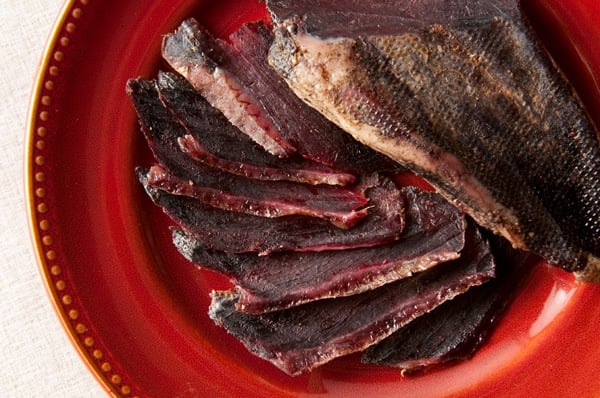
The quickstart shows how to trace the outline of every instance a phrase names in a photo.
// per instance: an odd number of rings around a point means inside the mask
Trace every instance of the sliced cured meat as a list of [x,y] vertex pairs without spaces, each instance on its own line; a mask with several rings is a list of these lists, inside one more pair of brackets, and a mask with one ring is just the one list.
[[[240,212],[268,218],[298,215],[323,218],[342,228],[352,227],[362,219],[368,212],[366,208],[358,209],[367,203],[367,199],[360,191],[341,189],[330,190],[325,194],[321,192],[308,196],[301,197],[289,195],[284,191],[280,196],[268,197],[254,197],[242,194],[230,194],[221,189],[208,186],[197,185],[192,181],[183,179],[173,174],[160,165],[154,165],[149,170],[146,176],[146,181],[148,186],[166,191],[172,194],[192,197],[206,204],[225,210]],[[367,179],[366,186],[368,188],[372,179]]]
[[[128,90],[138,114],[142,130],[155,157],[165,169],[192,185],[208,189],[219,190],[223,197],[228,196],[236,199],[239,211],[243,211],[244,198],[249,202],[271,202],[275,207],[277,203],[290,203],[318,210],[322,203],[328,206],[337,204],[343,207],[349,206],[356,210],[368,202],[363,191],[369,186],[367,177],[360,185],[349,187],[334,187],[323,185],[312,186],[307,184],[284,181],[271,181],[255,180],[229,173],[196,161],[187,155],[180,149],[178,139],[189,133],[161,102],[155,82],[139,79],[128,81]],[[348,213],[348,217],[329,219],[340,227],[347,228],[353,225],[366,214],[366,210]],[[217,205],[219,201],[212,201],[212,205]]]
[[237,76],[231,71],[237,64],[227,44],[223,41],[216,39],[192,18],[183,22],[174,33],[164,36],[162,51],[163,58],[177,71],[190,81],[193,86],[201,92],[211,105],[220,110],[236,126],[271,154],[281,157],[285,157],[295,152],[295,148],[281,136],[281,132],[277,130],[270,120],[265,117],[252,93],[245,89]]
[[273,364],[290,375],[298,375],[309,371],[337,357],[359,351],[377,343],[417,317],[427,312],[472,286],[480,284],[494,275],[494,263],[488,246],[475,229],[468,228],[465,249],[460,259],[445,263],[413,276],[364,293],[340,298],[319,300],[285,310],[256,315],[240,312],[235,309],[240,295],[235,291],[213,292],[209,314],[212,319],[241,341],[250,351]]
[[[188,234],[178,230],[174,231],[174,242],[179,251],[188,259],[202,267],[218,271],[230,277],[236,285],[237,298],[236,309],[247,313],[258,313],[283,309],[319,299],[346,296],[369,290],[425,270],[440,263],[456,259],[464,245],[465,218],[461,213],[437,194],[408,188],[403,190],[396,201],[403,203],[406,208],[404,229],[398,240],[392,243],[369,248],[312,252],[282,252],[260,257],[253,253],[233,254],[208,249]],[[392,192],[377,192],[388,196]]]
[[[282,22],[270,52],[270,61],[297,94],[360,141],[396,160],[425,178],[442,194],[470,215],[481,225],[505,237],[516,247],[532,251],[568,271],[575,271],[581,280],[600,280],[600,146],[595,132],[572,88],[541,48],[513,3],[493,12],[481,2],[470,4],[460,1],[431,0],[421,3],[406,0],[400,10],[416,8],[426,27],[415,30],[414,24],[397,25],[393,36],[357,36],[354,30],[349,37],[320,39],[305,30],[312,25],[335,24],[337,20],[317,20],[320,10]],[[447,14],[438,14],[437,6],[446,8]],[[470,19],[466,9],[475,14]],[[286,2],[292,8],[297,2]],[[286,15],[296,14],[292,9]]]
[[256,252],[262,255],[284,250],[305,251],[339,250],[351,248],[368,247],[387,243],[397,239],[404,226],[404,211],[402,198],[395,187],[387,183],[382,183],[367,191],[372,208],[359,225],[347,230],[337,228],[327,221],[319,218],[296,216],[290,216],[275,218],[267,218],[219,209],[187,196],[175,195],[148,185],[146,172],[138,167],[138,178],[153,201],[162,208],[164,212],[182,228],[192,233],[199,243],[207,248],[233,253]]
[[276,181],[283,180],[306,183],[314,185],[320,184],[337,185],[345,185],[356,180],[356,176],[350,173],[335,171],[311,165],[307,167],[302,161],[290,163],[281,168],[269,166],[260,166],[253,164],[219,158],[207,150],[201,142],[191,135],[187,135],[178,139],[178,142],[183,152],[197,160],[231,173],[255,179]]
[[404,374],[421,372],[451,361],[463,360],[471,357],[487,340],[504,311],[511,303],[518,289],[527,278],[534,263],[532,255],[510,248],[505,242],[492,241],[492,251],[497,265],[495,278],[480,286],[475,287],[447,302],[430,312],[416,319],[376,345],[370,347],[362,354],[362,362],[401,368]]
[[356,181],[356,176],[348,172],[332,168],[296,155],[281,159],[270,154],[231,124],[223,114],[207,102],[185,79],[173,73],[159,72],[157,84],[162,102],[179,120],[189,133],[178,139],[181,149],[196,160],[231,173],[262,180],[284,180],[314,184],[345,185]]
[[324,164],[344,169],[369,172],[381,170],[398,170],[399,166],[380,154],[357,142],[295,96],[283,80],[267,63],[267,54],[273,38],[271,29],[262,23],[253,23],[244,25],[230,37],[228,41],[216,39],[193,19],[183,22],[175,32],[166,36],[163,42],[163,56],[172,67],[180,73],[235,125],[270,152],[278,156],[287,157],[296,150],[303,156]]

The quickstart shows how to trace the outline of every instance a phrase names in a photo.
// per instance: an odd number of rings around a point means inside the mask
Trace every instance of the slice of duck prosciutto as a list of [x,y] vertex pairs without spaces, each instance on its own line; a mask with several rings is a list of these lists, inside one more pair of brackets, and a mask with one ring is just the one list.
[[271,121],[261,112],[259,100],[250,91],[246,90],[236,74],[238,65],[231,47],[227,42],[215,38],[194,19],[188,19],[182,23],[174,33],[165,36],[163,40],[162,51],[163,58],[177,71],[189,81],[195,88],[199,90],[211,105],[223,112],[227,118],[243,132],[274,156],[285,157],[296,152],[296,148],[284,138]]
[[349,30],[338,12],[320,12],[332,8],[324,2],[313,3],[309,13],[305,1],[267,1],[277,26],[276,38],[269,55],[270,62],[286,80],[296,94],[360,141],[394,159],[425,178],[442,194],[470,215],[481,225],[505,237],[516,247],[533,252],[568,271],[575,271],[579,280],[600,280],[600,148],[596,132],[572,88],[541,47],[517,8],[516,1],[475,2],[432,0],[418,2],[407,0],[387,1],[361,2],[360,12],[365,14],[381,5],[389,17],[381,19],[381,36],[372,27],[360,34],[360,23]]
[[[342,187],[322,185],[312,186],[307,184],[284,181],[272,181],[256,180],[232,174],[196,161],[182,151],[177,140],[190,133],[161,101],[155,82],[141,79],[129,80],[127,88],[135,106],[144,135],[160,167],[177,176],[180,181],[185,181],[188,190],[193,190],[195,186],[200,190],[209,191],[213,194],[205,197],[211,205],[248,213],[256,212],[255,206],[258,202],[263,209],[270,209],[272,217],[278,214],[290,214],[288,205],[305,209],[299,213],[306,214],[313,212],[314,216],[326,218],[337,226],[343,228],[351,227],[366,215],[367,211],[363,206],[368,203],[363,191],[369,186],[367,177],[363,183],[354,186]],[[333,218],[324,214],[331,211],[333,206],[339,206],[340,213]],[[174,191],[183,190],[183,186],[177,186],[162,178],[161,180]],[[155,178],[149,180],[157,184],[158,175],[154,174]],[[268,215],[265,210],[261,215]],[[236,147],[231,147],[232,152]]]
[[138,178],[153,201],[179,226],[190,233],[206,248],[233,253],[255,252],[261,255],[266,255],[272,252],[285,250],[308,251],[339,250],[380,245],[397,240],[404,226],[404,201],[397,188],[390,181],[380,183],[366,192],[372,207],[362,222],[350,229],[339,229],[324,219],[300,216],[290,216],[275,218],[262,217],[239,212],[233,212],[214,207],[188,196],[176,195],[149,185],[146,169],[137,168]]
[[288,374],[297,375],[307,372],[337,357],[359,351],[379,342],[412,320],[436,307],[445,301],[493,277],[495,265],[487,244],[475,228],[468,228],[464,250],[460,259],[444,263],[418,274],[364,293],[340,298],[319,300],[285,310],[255,315],[236,311],[239,294],[234,290],[213,293],[209,314],[212,319],[241,341],[252,353],[270,362]]
[[272,30],[262,22],[245,24],[230,36],[228,41],[215,38],[193,18],[183,22],[177,30],[164,38],[162,52],[163,56],[172,67],[186,78],[216,108],[222,111],[232,123],[271,153],[286,158],[296,151],[305,157],[336,168],[366,172],[385,170],[398,170],[399,166],[382,155],[359,143],[295,96],[280,76],[268,65],[267,54],[273,38]]
[[356,181],[356,177],[353,173],[333,168],[311,161],[300,156],[291,156],[285,159],[281,159],[270,154],[231,124],[223,114],[207,102],[202,95],[180,76],[170,72],[159,72],[157,82],[160,98],[165,105],[179,120],[189,133],[177,139],[181,149],[191,157],[210,166],[219,168],[225,171],[251,178],[269,180],[285,180],[313,184],[345,185]]
[[[153,165],[146,174],[146,181],[148,186],[166,191],[172,194],[187,196],[194,198],[204,203],[224,210],[240,212],[258,216],[272,218],[293,215],[298,215],[321,218],[329,221],[338,227],[345,228],[352,227],[366,216],[368,210],[361,207],[367,203],[367,198],[358,190],[334,189],[324,195],[322,191],[312,195],[300,196],[297,191],[290,194],[284,190],[277,196],[267,197],[248,195],[241,193],[229,193],[217,187],[199,185],[187,179],[180,178],[160,165]],[[365,189],[370,187],[372,179],[365,179]]]
[[466,222],[462,213],[436,193],[420,191],[413,188],[406,188],[401,191],[401,201],[405,208],[405,226],[397,241],[377,247],[315,252],[281,252],[259,257],[255,253],[233,254],[208,249],[190,234],[179,230],[173,231],[173,242],[182,255],[201,267],[218,271],[231,278],[236,287],[236,310],[249,313],[260,313],[283,309],[320,299],[347,296],[373,289],[428,269],[440,263],[456,259],[464,246]]
[[430,312],[416,319],[376,345],[369,347],[362,355],[361,362],[400,368],[403,374],[411,374],[425,371],[449,362],[471,358],[475,353],[488,339],[506,309],[511,303],[517,292],[526,279],[535,263],[535,256],[525,252],[512,249],[505,240],[491,238],[490,243],[492,252],[497,265],[495,278],[480,286],[473,287],[466,292],[446,302]]

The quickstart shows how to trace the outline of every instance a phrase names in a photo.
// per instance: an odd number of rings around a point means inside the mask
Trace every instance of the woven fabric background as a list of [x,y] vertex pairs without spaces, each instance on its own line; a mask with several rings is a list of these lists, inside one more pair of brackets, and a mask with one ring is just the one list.
[[0,98],[4,99],[0,111],[0,319],[0,397],[104,397],[108,395],[90,373],[72,345],[63,329],[48,297],[35,259],[27,223],[24,188],[24,150],[28,107],[37,69],[48,37],[63,5],[63,0],[3,0],[0,9],[0,40],[2,52],[0,59]]

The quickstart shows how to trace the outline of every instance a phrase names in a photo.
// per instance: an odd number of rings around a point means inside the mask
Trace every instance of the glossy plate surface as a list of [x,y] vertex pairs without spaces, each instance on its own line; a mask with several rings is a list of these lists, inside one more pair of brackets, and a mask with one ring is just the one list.
[[[27,192],[32,234],[42,273],[58,313],[77,350],[102,385],[114,395],[166,397],[293,396],[389,397],[494,396],[600,396],[600,345],[597,340],[600,323],[600,287],[575,283],[569,275],[540,264],[488,343],[472,360],[416,377],[402,378],[398,371],[360,365],[356,356],[338,359],[307,376],[291,378],[251,354],[207,317],[208,291],[228,285],[217,275],[197,270],[180,257],[170,243],[167,218],[147,198],[133,175],[134,166],[150,164],[151,159],[124,88],[127,78],[140,76],[152,78],[164,64],[159,57],[160,36],[174,29],[185,17],[194,16],[220,36],[228,34],[244,21],[266,17],[264,5],[255,1],[125,0],[117,2],[80,0],[68,1],[46,50],[31,106],[26,165]],[[540,33],[578,89],[592,115],[600,115],[600,4],[595,0],[531,0],[523,5]]]

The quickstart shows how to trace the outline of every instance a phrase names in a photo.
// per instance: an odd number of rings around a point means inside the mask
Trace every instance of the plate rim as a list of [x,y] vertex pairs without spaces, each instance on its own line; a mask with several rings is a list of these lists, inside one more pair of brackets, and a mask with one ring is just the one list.
[[53,25],[42,54],[31,94],[27,119],[24,163],[25,183],[25,199],[28,216],[28,226],[37,263],[47,292],[57,315],[67,336],[88,369],[106,392],[113,396],[129,396],[139,389],[134,380],[124,380],[130,377],[125,373],[120,373],[118,361],[102,354],[106,350],[87,333],[86,324],[89,320],[84,320],[73,311],[85,312],[82,306],[77,307],[76,295],[69,295],[69,278],[61,276],[61,267],[56,260],[56,253],[52,248],[51,223],[45,216],[49,209],[43,199],[44,175],[44,147],[46,131],[41,131],[39,125],[48,120],[49,114],[44,108],[50,105],[44,98],[43,93],[49,82],[53,83],[52,77],[60,71],[60,61],[64,54],[61,49],[67,47],[67,42],[61,42],[65,38],[69,39],[81,17],[86,15],[86,8],[90,0],[66,0]]
[[[122,396],[131,394],[131,387],[120,383],[121,377],[116,373],[110,373],[112,366],[110,360],[102,358],[102,351],[92,349],[95,344],[92,336],[86,336],[87,327],[81,322],[74,323],[79,317],[79,310],[73,307],[73,296],[62,292],[68,288],[66,278],[60,278],[62,271],[61,266],[53,263],[56,258],[56,251],[51,249],[52,235],[43,233],[50,230],[50,222],[43,216],[48,210],[43,198],[47,193],[42,185],[45,179],[44,171],[36,171],[36,167],[41,168],[45,162],[44,154],[35,154],[46,146],[44,139],[48,131],[39,122],[48,120],[48,113],[40,108],[50,104],[51,98],[42,96],[42,91],[50,85],[54,88],[54,83],[50,77],[59,74],[60,68],[51,61],[61,62],[64,54],[60,47],[68,47],[69,37],[77,28],[77,23],[85,13],[84,8],[91,2],[87,0],[65,0],[52,26],[39,62],[31,91],[27,115],[24,164],[25,205],[27,213],[29,235],[36,260],[38,270],[41,275],[45,289],[65,333],[80,358],[101,387],[112,396]],[[101,368],[96,365],[99,359],[104,359]]]

